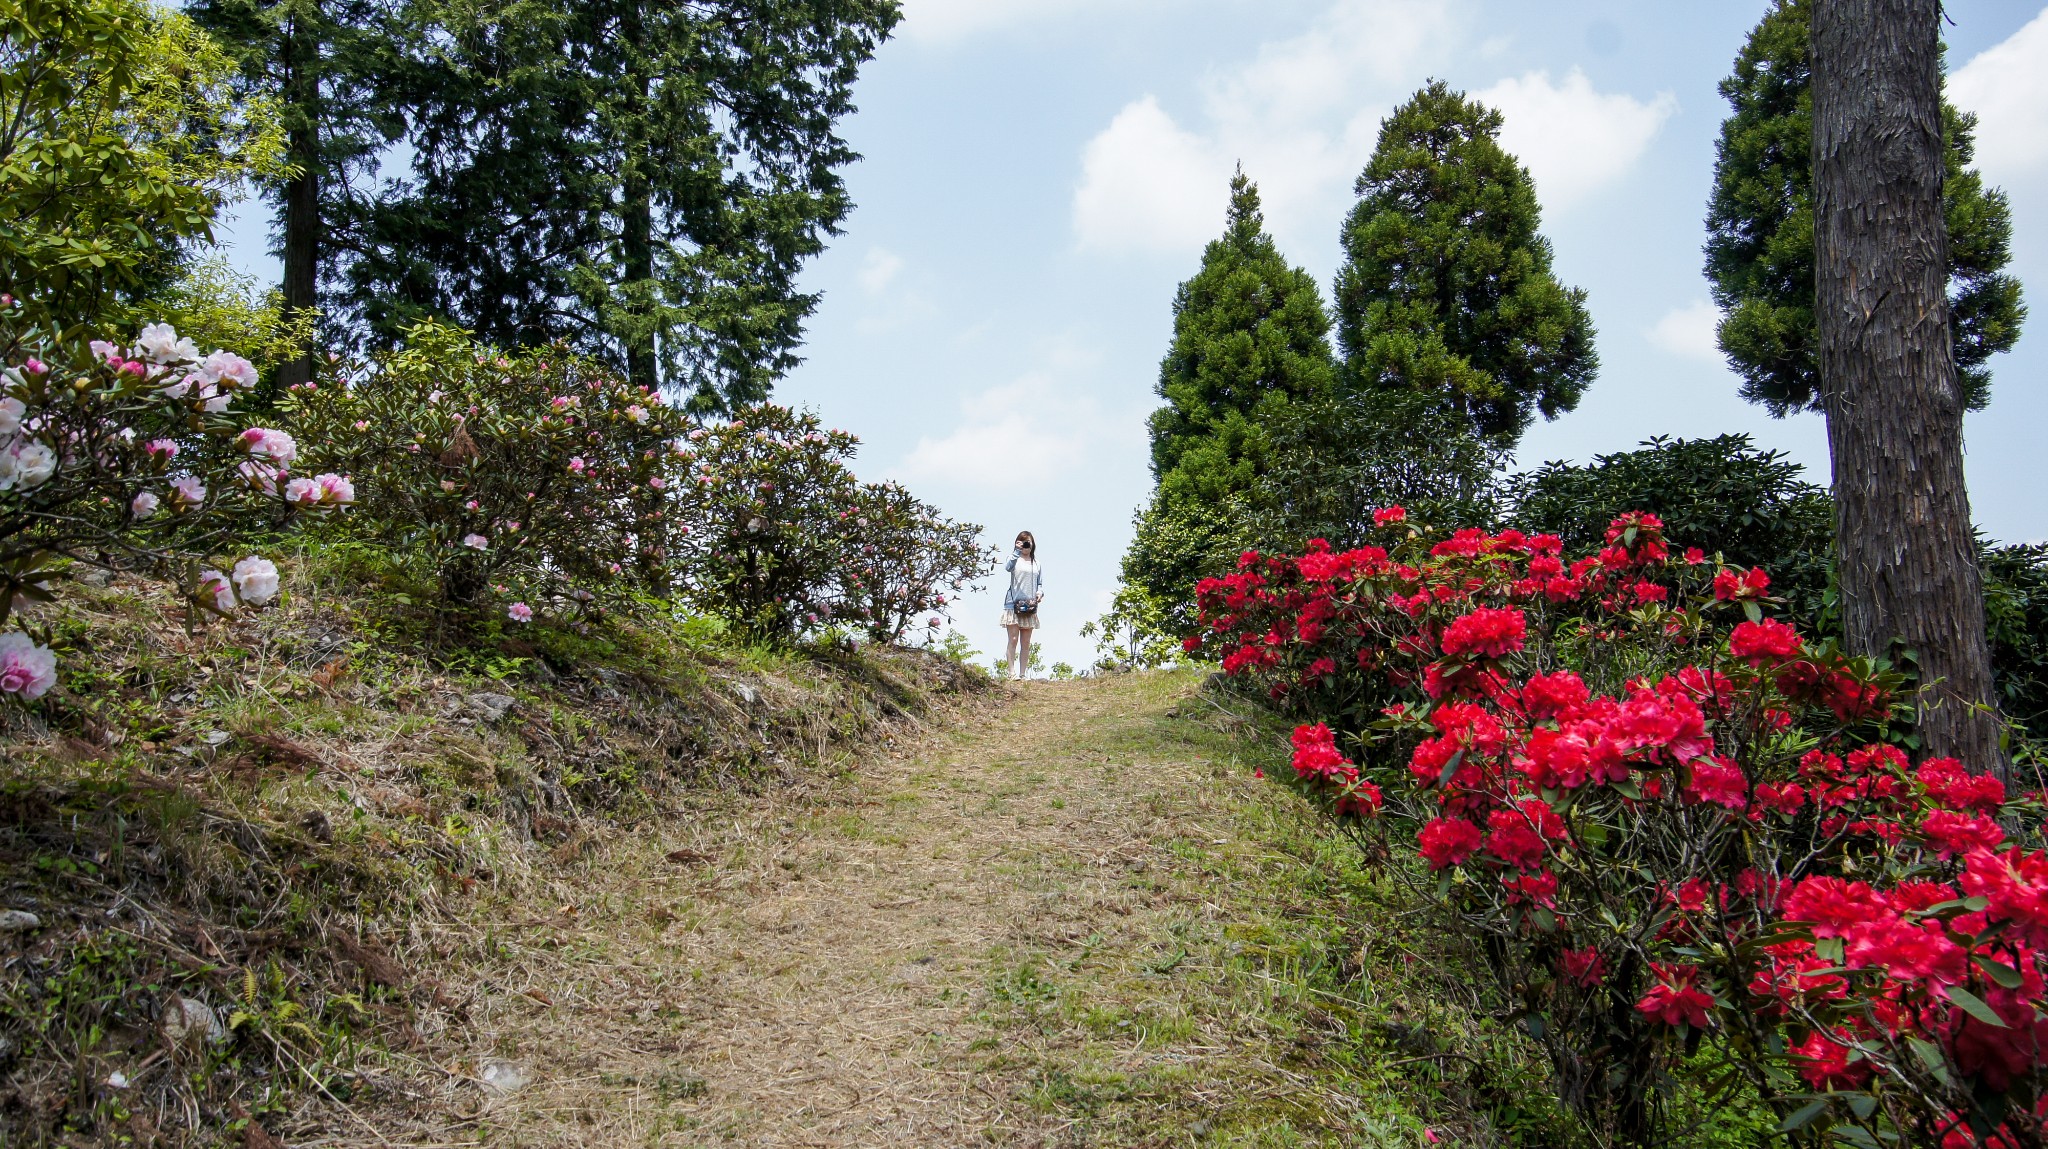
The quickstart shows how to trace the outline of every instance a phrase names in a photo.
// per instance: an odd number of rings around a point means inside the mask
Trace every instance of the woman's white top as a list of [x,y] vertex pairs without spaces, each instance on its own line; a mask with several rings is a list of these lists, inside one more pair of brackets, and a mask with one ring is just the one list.
[[1010,582],[1003,601],[1004,610],[1012,609],[1015,603],[1021,600],[1027,601],[1038,598],[1042,593],[1042,570],[1037,560],[1020,557],[1010,558],[1006,567],[1010,575]]

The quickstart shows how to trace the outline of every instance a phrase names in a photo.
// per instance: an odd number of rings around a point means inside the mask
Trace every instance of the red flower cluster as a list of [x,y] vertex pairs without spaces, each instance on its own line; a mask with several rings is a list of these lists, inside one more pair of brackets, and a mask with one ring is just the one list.
[[[1578,1051],[1614,1042],[1613,1017],[1635,1017],[1631,1039],[1683,1058],[1688,1030],[1822,1091],[1880,1090],[1937,1134],[1990,1090],[2028,1114],[2048,1092],[2048,852],[2041,801],[1947,759],[1914,764],[1886,739],[1898,677],[1768,619],[1767,573],[1714,568],[1696,548],[1675,562],[1654,514],[1618,516],[1598,554],[1568,560],[1554,536],[1412,529],[1393,546],[1338,551],[1319,542],[1299,557],[1246,554],[1233,574],[1197,587],[1204,630],[1189,643],[1280,702],[1321,716],[1378,715],[1369,727],[1305,724],[1295,731],[1295,774],[1347,814],[1402,813],[1429,872],[1460,871],[1437,887],[1525,986],[1549,1033]],[[2009,1121],[2002,1136],[2032,1146],[2048,1132]],[[1376,819],[1361,832],[1392,833],[1393,819]],[[1339,738],[1356,739],[1356,761],[1338,750]]]

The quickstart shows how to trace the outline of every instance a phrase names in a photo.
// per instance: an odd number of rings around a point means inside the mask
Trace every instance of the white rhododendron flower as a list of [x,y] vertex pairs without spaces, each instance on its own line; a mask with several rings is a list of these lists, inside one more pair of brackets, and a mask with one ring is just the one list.
[[22,418],[26,411],[25,404],[16,397],[0,398],[0,439],[10,439],[19,431]]
[[56,659],[50,648],[36,644],[28,635],[19,631],[11,631],[0,635],[0,695],[12,695],[24,701],[32,701],[47,692],[56,684]]
[[135,343],[134,352],[138,357],[159,364],[196,361],[199,357],[196,345],[189,339],[180,339],[170,324],[154,323],[145,326]]
[[131,502],[131,515],[137,520],[147,519],[157,512],[160,502],[158,495],[148,491],[144,491],[137,494]]
[[319,483],[314,479],[300,477],[291,479],[285,486],[285,498],[289,503],[299,506],[308,506],[318,504],[322,499],[322,491]]
[[241,356],[222,350],[215,350],[200,364],[200,378],[206,382],[216,383],[228,389],[243,389],[255,386],[258,380],[257,370],[251,362]]
[[48,480],[55,471],[57,460],[55,452],[45,444],[33,441],[18,442],[0,451],[0,491],[12,489],[30,490]]
[[462,546],[481,551],[488,549],[488,540],[486,536],[474,532],[465,536],[462,540]]
[[241,601],[253,606],[263,606],[272,601],[279,592],[279,574],[274,562],[255,556],[250,556],[234,564],[232,579],[236,593]]
[[171,478],[170,483],[176,502],[182,507],[194,506],[205,502],[208,490],[198,478],[187,474]]

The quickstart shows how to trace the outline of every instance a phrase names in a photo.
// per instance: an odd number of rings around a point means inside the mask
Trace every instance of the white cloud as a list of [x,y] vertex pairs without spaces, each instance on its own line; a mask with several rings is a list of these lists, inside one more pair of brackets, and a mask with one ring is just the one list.
[[1646,102],[1625,93],[1598,93],[1585,73],[1576,67],[1557,85],[1546,70],[1504,79],[1473,95],[1476,99],[1503,112],[1502,145],[1530,170],[1545,208],[1560,209],[1574,204],[1633,169],[1678,104],[1675,96],[1667,91]]
[[[1128,104],[1085,147],[1073,207],[1074,231],[1083,248],[1190,253],[1221,232],[1228,176],[1237,162],[1259,184],[1269,226],[1287,247],[1326,241],[1331,222],[1345,210],[1353,179],[1372,151],[1383,116],[1434,74],[1447,74],[1476,58],[1467,41],[1478,26],[1467,0],[1334,0],[1305,34],[1261,44],[1247,62],[1206,80],[1199,117],[1177,119],[1150,94]],[[1502,81],[1479,96],[1504,108],[1508,141],[1537,175],[1546,204],[1563,205],[1620,176],[1639,159],[1677,104],[1667,92],[1645,102],[1628,95],[1599,93],[1576,69],[1557,84],[1541,72]]]
[[1959,108],[1978,113],[1977,166],[1994,182],[2009,181],[2038,170],[2048,158],[2048,8],[2005,41],[1978,54],[1948,79],[1947,95]]
[[1056,345],[1046,351],[1045,366],[961,400],[962,420],[948,433],[923,435],[890,476],[933,487],[953,485],[992,489],[1044,483],[1050,475],[1087,473],[1091,464],[1104,458],[1126,458],[1145,449],[1141,416],[1112,417],[1092,393],[1082,391],[1068,381],[1092,376],[1100,365],[1093,354],[1074,346]]
[[1718,345],[1716,333],[1721,317],[1720,310],[1708,301],[1697,301],[1687,306],[1673,309],[1662,317],[1646,334],[1653,344],[1675,355],[1721,363],[1723,357]]
[[1207,142],[1179,128],[1149,94],[1125,107],[1083,150],[1082,179],[1073,201],[1074,226],[1084,245],[1105,248],[1173,251],[1200,245],[1220,228],[1227,196],[1228,163]]
[[889,287],[904,267],[904,259],[883,247],[870,247],[857,278],[861,288],[868,295],[879,295]]

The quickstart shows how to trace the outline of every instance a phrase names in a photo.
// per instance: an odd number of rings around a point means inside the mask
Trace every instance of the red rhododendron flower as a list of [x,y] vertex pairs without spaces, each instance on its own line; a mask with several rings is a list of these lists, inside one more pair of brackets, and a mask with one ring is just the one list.
[[1852,1039],[1843,1031],[1838,1031],[1839,1037],[1816,1030],[1792,1049],[1792,1056],[1799,1064],[1799,1072],[1811,1087],[1818,1091],[1860,1089],[1872,1077],[1872,1068],[1866,1060],[1851,1060],[1854,1053],[1846,1043]]
[[2027,945],[2048,948],[2048,853],[2024,851],[2016,848],[2002,854],[1980,849],[1965,856],[1964,872],[1958,883],[1967,895],[1985,897],[1988,903],[1986,913],[1993,919],[2011,923],[2011,928]]
[[1695,877],[1686,880],[1675,890],[1667,891],[1665,896],[1668,903],[1676,907],[1681,913],[1692,914],[1703,912],[1707,906],[1711,887],[1703,880]]
[[1404,508],[1400,506],[1391,506],[1386,508],[1376,509],[1373,513],[1374,524],[1381,527],[1404,522],[1407,516]]
[[1684,561],[1689,565],[1702,565],[1706,560],[1706,555],[1700,547],[1688,547],[1684,553]]
[[1945,924],[1934,920],[1912,925],[1896,915],[1887,914],[1853,925],[1847,935],[1845,962],[1852,967],[1883,967],[1895,980],[1953,985],[1963,981],[1967,963],[1964,949],[1948,938]]
[[1755,795],[1758,804],[1778,813],[1788,815],[1796,814],[1805,801],[1805,789],[1797,783],[1763,783],[1756,786]]
[[1503,887],[1508,893],[1509,904],[1518,904],[1524,901],[1543,907],[1554,908],[1558,885],[1556,875],[1544,869],[1532,874],[1508,876],[1502,880]]
[[1988,817],[1947,810],[1936,810],[1929,813],[1920,826],[1921,835],[1938,856],[1947,859],[1978,849],[1991,850],[2005,842],[2005,832],[1997,823]]
[[1569,670],[1562,670],[1551,674],[1533,676],[1524,685],[1521,692],[1521,701],[1530,716],[1536,718],[1555,718],[1584,705],[1590,699],[1590,689],[1577,674]]
[[1488,818],[1489,831],[1485,840],[1487,851],[1512,867],[1531,871],[1540,865],[1548,841],[1568,838],[1568,828],[1547,802],[1529,797],[1512,808],[1494,811]]
[[1711,995],[1696,986],[1701,972],[1693,965],[1653,963],[1652,967],[1658,981],[1635,1007],[1644,1014],[1673,1026],[1686,1025],[1696,1028],[1706,1028],[1707,1011],[1714,1003]]
[[1716,600],[1753,600],[1763,597],[1770,583],[1768,575],[1761,568],[1753,568],[1745,575],[1730,569],[1723,569],[1716,574],[1713,585]]
[[1803,878],[1786,898],[1784,913],[1790,920],[1813,922],[1813,934],[1818,937],[1845,936],[1851,927],[1860,922],[1889,912],[1868,884],[1827,876]]
[[1766,619],[1759,622],[1746,621],[1737,625],[1730,636],[1730,656],[1759,666],[1767,662],[1781,662],[1796,656],[1802,651],[1802,643],[1795,629],[1775,620]]
[[1346,781],[1356,777],[1357,767],[1346,760],[1335,744],[1334,734],[1326,724],[1319,723],[1312,726],[1298,726],[1292,734],[1293,753],[1292,764],[1297,776],[1304,779],[1318,779]]
[[1454,657],[1470,653],[1490,658],[1498,658],[1523,649],[1527,628],[1526,616],[1519,610],[1508,608],[1480,608],[1453,621],[1444,632],[1442,646],[1445,655]]
[[1420,852],[1433,871],[1462,863],[1478,850],[1482,840],[1482,833],[1476,825],[1464,820],[1439,817],[1424,825],[1417,835]]
[[1663,524],[1659,516],[1646,512],[1628,512],[1611,521],[1606,536],[1611,551],[1619,552],[1622,561],[1606,564],[1612,566],[1660,563],[1668,556],[1668,548],[1662,538]]
[[1707,756],[1692,759],[1689,768],[1689,777],[1683,792],[1684,797],[1691,802],[1719,805],[1732,810],[1743,810],[1747,805],[1748,781],[1740,769],[1732,763]]
[[1608,971],[1606,960],[1595,947],[1590,945],[1583,948],[1563,951],[1561,957],[1564,975],[1573,982],[1583,987],[1592,988],[1602,983]]
[[1996,810],[2005,800],[2005,787],[1998,778],[1990,774],[1971,775],[1953,758],[1928,759],[1915,775],[1930,797],[1939,804],[1950,809],[1987,813]]

